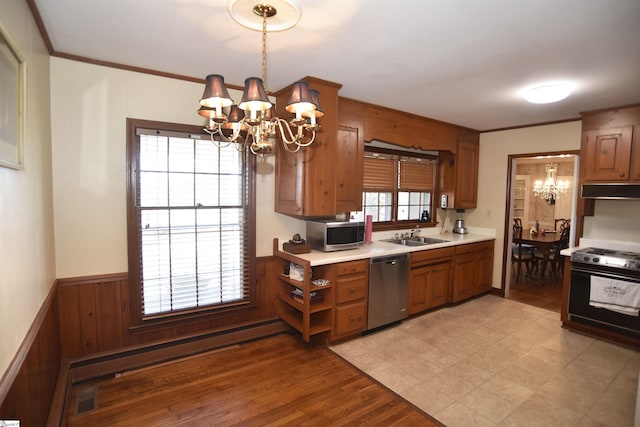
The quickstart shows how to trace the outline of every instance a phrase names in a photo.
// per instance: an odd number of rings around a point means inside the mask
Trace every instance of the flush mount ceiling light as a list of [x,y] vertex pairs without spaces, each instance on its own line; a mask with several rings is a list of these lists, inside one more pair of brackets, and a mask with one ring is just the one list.
[[564,99],[569,96],[572,90],[571,85],[564,83],[554,83],[552,84],[546,84],[530,88],[524,91],[523,95],[528,102],[538,104],[553,103]]
[[[311,145],[320,126],[315,120],[324,115],[320,105],[318,91],[310,90],[307,83],[303,81],[295,82],[292,87],[292,93],[285,109],[296,116],[288,122],[275,116],[275,110],[268,97],[265,89],[267,62],[267,32],[273,28],[267,25],[275,18],[275,30],[283,30],[295,26],[300,16],[300,11],[296,4],[290,0],[272,0],[268,3],[255,4],[256,0],[232,0],[229,4],[229,12],[236,21],[249,28],[255,28],[256,17],[260,23],[259,28],[262,32],[262,78],[252,77],[246,79],[242,99],[236,106],[225,85],[223,76],[216,74],[206,76],[205,88],[198,113],[209,120],[205,130],[211,137],[212,142],[221,147],[233,144],[240,152],[248,147],[254,154],[272,154],[278,130],[285,149],[290,152],[297,152],[300,148]],[[285,17],[277,19],[279,10],[285,10]]]

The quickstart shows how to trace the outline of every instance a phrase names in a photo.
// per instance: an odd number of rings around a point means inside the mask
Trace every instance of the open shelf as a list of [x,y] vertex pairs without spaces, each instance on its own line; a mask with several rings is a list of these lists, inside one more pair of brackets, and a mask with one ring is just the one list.
[[[313,278],[325,278],[331,282],[325,286],[317,286],[312,284],[312,269],[309,261],[286,252],[280,250],[280,245],[277,238],[273,241],[273,253],[276,260],[276,272],[275,302],[278,316],[292,327],[301,333],[304,341],[309,342],[313,340],[327,340],[331,332],[334,304],[332,266],[318,266],[313,269]],[[283,273],[286,266],[290,266],[292,263],[302,267],[304,280],[297,281]],[[296,289],[302,291],[300,296],[302,301],[294,300],[291,296],[291,292]],[[311,295],[314,291],[322,295],[322,300],[317,302],[311,302]]]

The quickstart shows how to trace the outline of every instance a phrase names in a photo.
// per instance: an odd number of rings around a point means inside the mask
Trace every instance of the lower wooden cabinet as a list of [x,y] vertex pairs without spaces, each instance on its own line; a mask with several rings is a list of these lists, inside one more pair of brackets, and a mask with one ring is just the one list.
[[[369,258],[313,267],[313,278],[329,279],[329,285],[316,287],[311,279],[312,269],[309,261],[279,250],[278,241],[274,238],[274,249],[276,280],[275,298],[277,313],[286,322],[301,333],[304,340],[325,343],[341,340],[361,334],[367,327],[369,267]],[[410,316],[430,309],[461,301],[491,290],[492,282],[494,240],[455,246],[411,252],[407,309]],[[296,264],[304,268],[304,279],[298,282],[281,273],[288,264]],[[292,299],[295,292],[299,295]]]
[[334,339],[339,339],[361,333],[366,327],[366,320],[367,308],[365,302],[360,302],[353,304],[344,304],[336,307],[335,313],[335,322]]
[[369,259],[358,260],[335,264],[336,279],[335,280],[335,321],[332,336],[332,340],[338,340],[360,333],[366,329],[367,319],[368,283],[369,279],[368,275]]
[[[277,237],[273,245],[273,252],[275,260],[276,281],[275,288],[275,303],[278,316],[301,334],[304,341],[325,344],[329,343],[333,324],[334,292],[334,285],[330,283],[333,276],[333,265],[330,264],[314,267],[313,272],[314,279],[324,279],[329,280],[329,285],[317,286],[312,282],[312,269],[309,261],[299,258],[292,254],[280,250]],[[301,280],[294,280],[292,272],[288,275],[283,274],[287,265],[290,272],[295,266],[303,271]]]
[[452,302],[457,302],[474,296],[475,280],[477,266],[476,255],[475,253],[465,253],[456,256],[454,267],[454,282],[452,292]]
[[454,265],[452,296],[451,302],[458,302],[490,290],[492,286],[493,260],[493,251],[494,241],[483,242],[461,245],[456,247],[456,253]]
[[411,253],[410,263],[408,314],[411,315],[436,307],[444,305],[449,301],[452,273],[451,268],[455,252],[455,248],[443,248]]
[[492,290],[493,286],[493,273],[494,251],[494,241],[489,241],[487,242],[478,243],[478,280],[475,289],[475,295],[480,294]]

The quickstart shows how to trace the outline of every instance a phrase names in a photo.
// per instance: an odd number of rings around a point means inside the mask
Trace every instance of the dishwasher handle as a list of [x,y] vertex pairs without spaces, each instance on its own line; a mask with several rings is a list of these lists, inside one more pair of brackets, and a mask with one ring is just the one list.
[[370,258],[370,265],[384,263],[394,265],[399,261],[403,261],[408,259],[408,254],[404,253],[406,254],[394,255],[386,256],[384,257]]

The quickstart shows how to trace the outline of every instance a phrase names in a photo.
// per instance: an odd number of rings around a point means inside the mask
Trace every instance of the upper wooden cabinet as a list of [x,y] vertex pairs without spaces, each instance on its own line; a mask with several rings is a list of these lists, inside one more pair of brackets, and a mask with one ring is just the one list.
[[[365,141],[379,140],[407,148],[414,148],[445,153],[447,167],[440,186],[449,196],[453,207],[463,209],[476,207],[477,194],[478,146],[479,132],[450,124],[338,96],[341,85],[310,77],[304,77],[311,88],[319,91],[321,104],[325,114],[319,121],[322,127],[313,144],[294,153],[288,152],[279,141],[276,146],[275,175],[275,211],[295,217],[330,217],[343,212],[362,210],[362,184]],[[278,117],[289,117],[290,113],[284,110],[289,98],[291,85],[275,93]]]
[[[289,153],[279,140],[276,146],[275,155],[275,211],[296,217],[327,216],[335,216],[337,212],[336,201],[336,172],[335,163],[338,156],[338,148],[336,144],[338,132],[338,91],[342,85],[310,77],[305,77],[304,81],[308,82],[311,89],[318,90],[324,115],[319,121],[322,127],[321,131],[316,133],[316,138],[314,143],[308,147],[301,148],[297,153]],[[283,118],[292,116],[284,109],[290,97],[291,85],[275,93],[277,116]]]
[[461,209],[466,209],[475,208],[477,204],[478,171],[479,153],[479,134],[467,136],[463,139],[458,140],[456,152],[440,152],[439,165],[439,186],[440,194],[446,194],[448,197],[448,208]]
[[457,126],[408,113],[369,104],[365,104],[364,141],[378,140],[401,146],[431,151],[443,150],[448,151],[456,151]]
[[337,151],[337,157],[332,159],[330,168],[335,168],[336,176],[336,208],[338,212],[358,211],[362,209],[363,175],[364,149],[363,124],[364,108],[362,104],[356,101],[343,98],[339,98],[338,105],[338,121],[336,147]]
[[619,182],[640,181],[640,139],[638,135],[640,131],[640,105],[603,111],[583,113],[581,152],[582,159],[581,174],[581,182]]
[[632,146],[633,127],[629,126],[624,128],[595,130],[584,132],[582,139],[582,143],[581,152],[584,153],[584,181],[626,181],[630,179],[631,156]]

